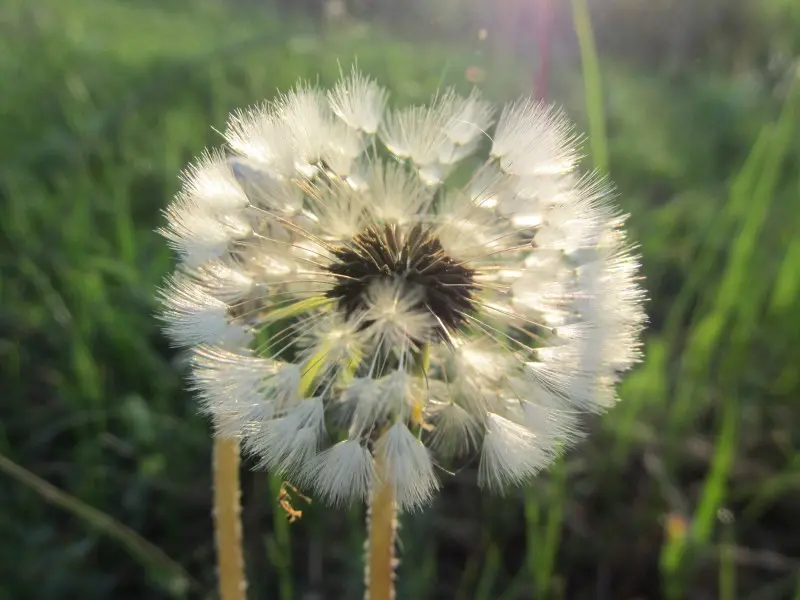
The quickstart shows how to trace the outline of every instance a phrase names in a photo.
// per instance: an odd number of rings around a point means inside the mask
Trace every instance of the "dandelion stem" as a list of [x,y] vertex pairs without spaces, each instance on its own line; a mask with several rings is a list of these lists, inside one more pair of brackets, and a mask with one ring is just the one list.
[[217,554],[219,600],[245,600],[247,586],[244,569],[244,561],[242,547],[242,538],[239,471],[240,455],[239,443],[237,439],[218,437],[214,437],[213,449],[214,520]]
[[376,457],[376,473],[379,484],[372,494],[368,508],[367,519],[368,538],[366,552],[365,577],[365,600],[395,600],[394,577],[395,558],[394,553],[397,524],[396,508],[392,486],[385,474],[385,466],[382,460]]
[[[379,483],[371,494],[367,515],[367,533],[365,572],[365,600],[395,600],[394,578],[394,570],[398,561],[394,555],[397,529],[397,506],[395,501],[393,485],[388,473],[384,456],[376,455],[374,459],[376,479]],[[429,367],[430,359],[430,347],[425,343],[414,356],[412,370],[416,376],[424,377]],[[420,425],[422,420],[420,406],[412,419]]]

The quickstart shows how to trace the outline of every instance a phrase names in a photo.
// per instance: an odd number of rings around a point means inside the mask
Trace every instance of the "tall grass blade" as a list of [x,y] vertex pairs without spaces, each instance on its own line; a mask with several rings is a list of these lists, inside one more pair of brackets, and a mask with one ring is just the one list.
[[588,7],[586,0],[572,0],[573,17],[574,27],[579,41],[586,107],[588,122],[589,141],[594,167],[602,173],[607,173],[609,169],[609,156],[606,130],[603,88],[598,55]]
[[136,560],[141,564],[154,581],[173,598],[185,598],[190,590],[198,590],[199,586],[183,568],[160,549],[123,524],[107,514],[85,503],[79,499],[59,489],[13,461],[0,453],[0,470],[38,494],[48,502],[72,514],[90,526],[117,542]]

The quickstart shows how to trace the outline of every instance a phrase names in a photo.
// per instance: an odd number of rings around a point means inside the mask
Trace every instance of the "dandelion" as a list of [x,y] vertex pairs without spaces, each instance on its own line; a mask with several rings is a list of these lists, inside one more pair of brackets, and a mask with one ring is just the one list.
[[[614,206],[610,186],[597,176],[578,173],[578,138],[563,113],[525,99],[498,112],[475,92],[465,98],[448,89],[427,105],[387,111],[388,93],[374,81],[354,70],[327,93],[304,84],[274,101],[231,117],[226,133],[227,152],[208,152],[184,174],[184,187],[167,211],[163,233],[179,255],[181,263],[162,291],[167,334],[193,352],[191,382],[220,433],[237,438],[259,462],[325,501],[340,505],[385,495],[401,510],[417,510],[432,501],[447,463],[459,455],[479,455],[478,485],[502,492],[548,467],[560,450],[579,438],[580,414],[605,410],[615,403],[614,387],[621,374],[639,359],[638,335],[644,323],[637,257],[622,228],[625,218]],[[457,188],[446,185],[449,174],[464,158],[483,155],[468,182]]]

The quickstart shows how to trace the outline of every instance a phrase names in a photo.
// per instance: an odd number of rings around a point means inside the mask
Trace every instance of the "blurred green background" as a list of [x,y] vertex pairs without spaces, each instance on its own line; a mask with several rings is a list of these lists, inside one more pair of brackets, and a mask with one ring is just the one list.
[[[276,94],[304,76],[329,84],[352,61],[390,87],[395,102],[423,101],[438,85],[478,86],[498,102],[531,92],[562,104],[590,137],[585,165],[610,170],[642,252],[651,320],[644,363],[626,379],[618,408],[591,423],[589,439],[529,486],[502,499],[479,493],[469,468],[448,481],[432,508],[403,520],[399,599],[800,600],[800,31],[800,4],[795,0],[199,0],[4,0],[0,5],[0,384],[0,600],[212,598],[215,580],[209,481],[210,430],[184,389],[180,356],[168,348],[154,318],[154,290],[173,259],[154,229],[161,224],[160,210],[177,190],[179,170],[206,146],[219,144],[228,111]],[[250,598],[289,600],[361,598],[362,508],[340,511],[307,505],[303,519],[289,526],[276,501],[279,483],[263,473],[244,471],[244,507]]]

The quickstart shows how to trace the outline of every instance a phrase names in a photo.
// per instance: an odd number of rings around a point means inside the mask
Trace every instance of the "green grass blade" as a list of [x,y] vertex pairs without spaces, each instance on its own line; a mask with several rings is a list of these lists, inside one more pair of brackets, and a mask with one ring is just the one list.
[[735,456],[738,443],[739,405],[735,396],[731,396],[725,402],[720,431],[717,438],[710,471],[704,484],[699,504],[692,521],[691,534],[693,542],[702,544],[709,543],[718,512],[726,496],[727,481]]
[[579,41],[589,133],[589,140],[594,168],[603,173],[607,173],[609,169],[609,156],[606,129],[603,89],[598,55],[589,11],[586,0],[572,0],[573,17],[574,27]]
[[155,582],[174,598],[184,598],[191,589],[198,589],[199,585],[182,567],[159,548],[143,538],[136,532],[107,514],[85,503],[79,499],[59,489],[0,453],[0,470],[38,494],[48,502],[72,514],[93,528],[119,543],[132,557],[140,563]]
[[488,550],[479,582],[474,596],[475,600],[490,600],[493,596],[492,590],[497,579],[500,565],[501,555],[496,545],[492,544]]
[[562,456],[550,468],[550,479],[548,483],[548,499],[546,511],[539,501],[535,490],[529,486],[525,491],[524,510],[526,525],[527,568],[537,596],[544,598],[551,592],[556,558],[560,545],[566,499],[566,466]]

